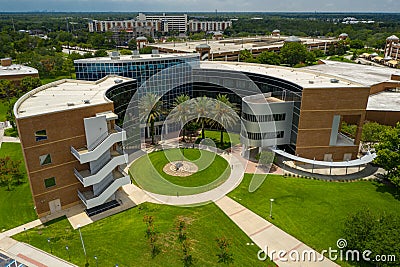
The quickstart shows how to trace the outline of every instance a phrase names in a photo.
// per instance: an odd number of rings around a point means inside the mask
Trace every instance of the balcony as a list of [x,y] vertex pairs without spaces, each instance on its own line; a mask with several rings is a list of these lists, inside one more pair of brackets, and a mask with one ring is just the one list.
[[71,146],[71,153],[79,160],[81,164],[96,160],[108,150],[112,146],[116,143],[124,141],[127,139],[126,135],[126,131],[119,127],[120,126],[115,125],[114,129],[110,131],[106,134],[98,138],[90,147],[86,147],[77,149]]
[[113,171],[113,179],[98,195],[94,195],[93,191],[88,191],[82,192],[78,191],[78,195],[79,197],[85,205],[88,210],[92,208],[106,203],[109,198],[113,196],[113,195],[120,187],[131,183],[130,176],[123,171],[120,167],[117,171]]
[[86,187],[99,183],[112,171],[117,167],[120,165],[125,164],[128,162],[128,155],[123,153],[122,151],[112,151],[111,154],[111,158],[97,173],[93,174],[91,174],[90,170],[87,169],[82,171],[78,171],[74,168],[74,173],[78,180],[82,183],[84,187]]

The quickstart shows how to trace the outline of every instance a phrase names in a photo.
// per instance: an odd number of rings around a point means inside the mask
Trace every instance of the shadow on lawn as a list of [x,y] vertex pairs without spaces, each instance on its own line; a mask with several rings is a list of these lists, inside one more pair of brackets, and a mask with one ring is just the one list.
[[378,181],[372,183],[376,186],[376,191],[382,193],[389,193],[393,195],[393,196],[396,200],[400,200],[400,192],[399,188],[398,188],[388,180],[384,178],[382,178]]

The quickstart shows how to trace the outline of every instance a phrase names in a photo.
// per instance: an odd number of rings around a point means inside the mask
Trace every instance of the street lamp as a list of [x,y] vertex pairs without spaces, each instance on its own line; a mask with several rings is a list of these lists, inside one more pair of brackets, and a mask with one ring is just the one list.
[[50,249],[51,249],[51,253],[53,253],[52,248],[52,246],[50,238],[47,239]]
[[272,220],[272,204],[274,201],[274,199],[270,199],[270,215],[269,215]]
[[79,224],[77,225],[80,236],[81,241],[82,245],[82,246],[86,260],[87,263],[87,255],[84,243],[80,229],[80,224]]
[[94,258],[96,262],[96,267],[98,267],[98,260],[97,256],[94,256]]
[[27,231],[25,230],[27,230],[24,226],[24,231],[26,235],[26,237],[28,241],[29,244],[29,237]]
[[69,248],[67,245],[65,248],[67,252],[69,261],[71,261],[70,255]]

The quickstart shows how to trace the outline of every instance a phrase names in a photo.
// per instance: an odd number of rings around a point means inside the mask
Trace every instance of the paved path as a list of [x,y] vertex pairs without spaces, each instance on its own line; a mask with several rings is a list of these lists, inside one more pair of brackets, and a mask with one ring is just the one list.
[[27,266],[40,267],[77,267],[77,266],[59,258],[53,255],[38,249],[32,246],[25,243],[19,242],[13,239],[7,237],[0,240],[0,251],[4,251],[4,252],[17,260],[27,264]]
[[[297,251],[302,255],[303,251],[311,251],[315,252],[318,258],[322,258],[321,255],[300,241],[280,229],[261,217],[230,198],[226,196],[215,202],[218,207],[240,228],[245,232],[254,243],[260,248],[268,251],[268,255],[275,263],[281,267],[292,266],[300,266],[305,267],[309,266],[328,267],[340,266],[326,258],[319,262],[309,261],[290,261],[290,256],[295,257],[294,252],[291,251]],[[278,253],[281,249],[282,250],[288,253],[284,257],[289,260],[286,262],[279,260]]]

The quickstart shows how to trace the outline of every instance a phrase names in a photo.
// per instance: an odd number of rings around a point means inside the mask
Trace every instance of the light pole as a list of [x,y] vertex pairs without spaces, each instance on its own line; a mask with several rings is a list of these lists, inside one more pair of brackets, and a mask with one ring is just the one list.
[[70,255],[69,248],[67,245],[65,248],[67,252],[69,261],[71,261]]
[[274,199],[270,199],[270,215],[269,215],[272,220],[272,205],[274,201]]
[[94,258],[96,262],[96,267],[98,267],[98,260],[97,256],[94,256]]
[[24,231],[26,235],[26,237],[28,241],[29,244],[29,237],[27,231],[27,230],[24,226]]
[[51,249],[51,253],[53,253],[52,248],[52,246],[50,238],[47,239],[50,249]]
[[79,224],[77,225],[80,236],[81,241],[83,250],[84,252],[85,258],[87,263],[87,255],[84,243],[80,229],[80,224]]

